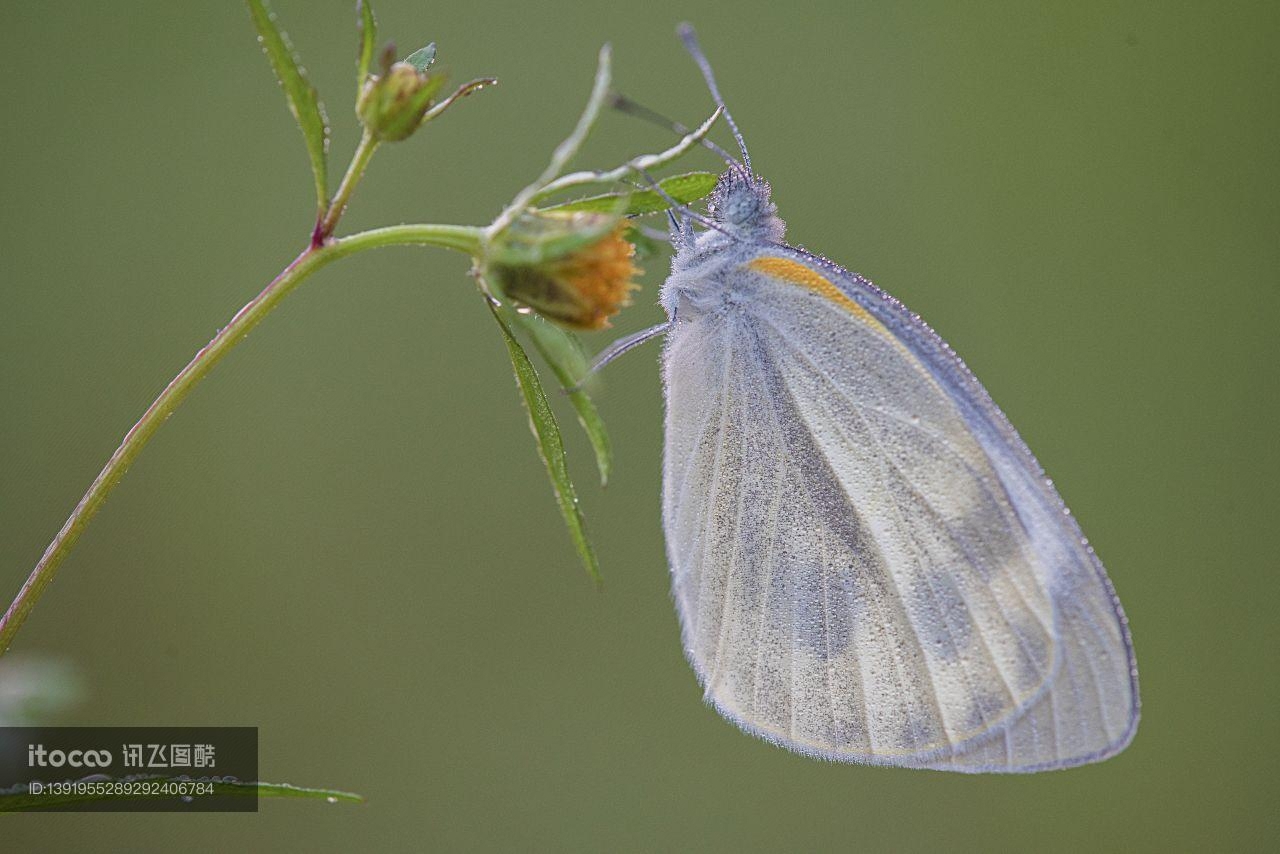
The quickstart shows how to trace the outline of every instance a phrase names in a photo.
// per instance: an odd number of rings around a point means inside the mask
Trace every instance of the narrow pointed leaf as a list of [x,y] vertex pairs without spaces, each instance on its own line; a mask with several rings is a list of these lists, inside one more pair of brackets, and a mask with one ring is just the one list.
[[[220,783],[226,794],[235,794],[256,795],[260,797],[294,798],[305,799],[321,799],[331,803],[336,802],[362,803],[366,800],[361,794],[338,790],[309,787],[302,787],[286,783],[258,782],[245,783]],[[220,791],[215,784],[215,791]]]
[[[157,775],[136,775],[125,778],[120,782],[177,783],[207,782],[213,786],[213,795],[224,795],[314,799],[329,802],[364,802],[363,796],[346,791],[295,786],[291,784],[262,782],[241,782],[222,780],[204,780],[188,777],[168,777]],[[69,791],[52,795],[49,791],[36,795],[30,794],[28,784],[19,784],[0,791],[0,813],[47,808],[54,808],[97,801],[115,800],[174,799],[174,795],[122,795],[94,794],[91,787],[77,791],[75,787],[68,787]],[[110,779],[95,778],[91,782],[116,782]]]
[[507,317],[514,318],[526,331],[539,353],[551,369],[566,392],[576,412],[578,421],[587,435],[594,451],[602,485],[607,485],[612,465],[612,448],[603,421],[588,394],[580,388],[574,388],[586,377],[589,364],[575,336],[536,313],[507,312]]
[[371,69],[373,59],[376,49],[376,20],[369,0],[357,0],[358,27],[360,43],[358,58],[357,87],[357,96],[362,89]]
[[316,91],[307,78],[285,35],[277,26],[274,14],[268,8],[263,0],[246,0],[252,18],[259,35],[259,40],[285,93],[289,107],[302,131],[311,162],[319,210],[323,212],[328,201],[327,180],[327,153],[329,130],[323,109]]
[[499,310],[489,303],[490,310],[500,327],[539,453],[547,470],[561,513],[575,547],[588,573],[598,582],[600,578],[597,560],[586,533],[585,523],[567,467],[562,437],[536,370]]
[[[610,193],[580,199],[543,208],[543,210],[603,212],[616,211],[621,199],[626,199],[623,215],[634,216],[662,212],[671,207],[670,202],[655,190],[637,190],[626,193]],[[719,176],[709,172],[692,172],[663,179],[657,183],[666,195],[680,203],[687,204],[705,198],[714,188]]]

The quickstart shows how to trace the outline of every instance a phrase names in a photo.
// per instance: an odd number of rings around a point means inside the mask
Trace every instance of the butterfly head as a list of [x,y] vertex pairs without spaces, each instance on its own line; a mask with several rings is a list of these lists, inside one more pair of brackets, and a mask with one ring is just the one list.
[[770,187],[766,181],[739,168],[731,168],[721,175],[708,203],[708,209],[717,225],[731,234],[750,240],[781,241],[784,231],[784,223],[776,214],[776,207],[770,199]]

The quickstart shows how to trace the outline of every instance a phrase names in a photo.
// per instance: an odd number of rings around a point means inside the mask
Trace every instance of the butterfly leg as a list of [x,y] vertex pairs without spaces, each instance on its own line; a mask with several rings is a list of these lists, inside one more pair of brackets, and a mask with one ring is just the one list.
[[652,339],[668,332],[675,325],[675,317],[666,322],[658,324],[614,341],[598,354],[581,380],[571,388],[565,390],[571,393],[580,389],[587,379],[595,374],[606,365],[623,354]]

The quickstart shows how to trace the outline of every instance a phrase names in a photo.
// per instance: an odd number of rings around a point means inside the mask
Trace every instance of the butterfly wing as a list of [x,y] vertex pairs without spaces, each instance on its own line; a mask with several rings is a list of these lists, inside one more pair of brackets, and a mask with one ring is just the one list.
[[1132,736],[1137,717],[1136,672],[1124,617],[1105,573],[1028,450],[961,361],[925,324],[864,280],[800,250],[772,246],[723,274],[732,309],[703,312],[670,332],[664,358],[668,403],[663,515],[684,647],[712,705],[744,729],[798,751],[830,759],[970,771],[1030,771],[1095,761],[1121,749]]

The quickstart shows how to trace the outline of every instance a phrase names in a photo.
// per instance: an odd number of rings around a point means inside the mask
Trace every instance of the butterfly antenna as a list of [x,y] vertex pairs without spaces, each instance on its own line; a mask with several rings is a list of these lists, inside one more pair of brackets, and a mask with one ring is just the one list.
[[647,186],[667,203],[670,210],[677,211],[687,218],[710,230],[716,231],[735,241],[741,241],[740,237],[722,228],[714,222],[695,211],[687,205],[678,201],[665,191],[661,186],[647,171],[641,169],[636,171]]
[[693,27],[687,23],[682,23],[676,30],[686,49],[697,64],[712,95],[715,103],[722,109],[726,121],[730,128],[742,154],[742,163],[749,174],[752,168],[743,136],[726,106],[720,93],[710,64],[702,50]]
[[[688,127],[661,114],[656,111],[633,100],[627,96],[615,91],[610,94],[608,102],[611,108],[669,130],[681,136],[687,136],[691,131]],[[739,162],[721,147],[712,141],[704,138],[700,141],[702,145],[719,156],[732,168],[740,168]]]

